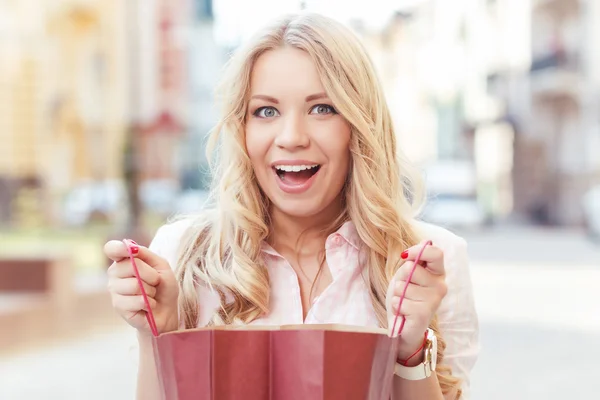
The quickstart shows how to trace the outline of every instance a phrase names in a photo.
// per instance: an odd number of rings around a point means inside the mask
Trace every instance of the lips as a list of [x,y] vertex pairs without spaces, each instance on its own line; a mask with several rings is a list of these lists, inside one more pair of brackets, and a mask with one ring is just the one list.
[[317,163],[299,160],[295,160],[291,161],[274,163],[272,169],[274,172],[277,183],[281,190],[287,193],[294,194],[303,193],[309,189],[321,170],[321,165]]
[[284,182],[291,185],[300,185],[304,184],[313,176],[317,173],[320,168],[320,165],[316,164],[311,166],[304,165],[298,166],[279,166],[275,167],[275,171],[278,177]]

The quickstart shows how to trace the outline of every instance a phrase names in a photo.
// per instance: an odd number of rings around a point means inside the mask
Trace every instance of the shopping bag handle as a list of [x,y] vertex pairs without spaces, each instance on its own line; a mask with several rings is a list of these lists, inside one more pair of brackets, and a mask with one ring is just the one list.
[[153,313],[150,306],[149,302],[148,297],[145,290],[136,264],[134,255],[132,250],[130,241],[124,238],[123,242],[126,246],[133,269],[135,277],[136,277],[146,309],[146,318],[150,327],[152,333],[154,337],[158,337],[159,335],[156,325]]
[[[146,293],[141,279],[139,273],[133,252],[132,251],[130,242],[126,239],[122,240],[126,246],[133,269],[135,277],[136,277],[146,309],[146,318],[150,327],[153,336],[158,337],[159,335],[156,325],[153,313],[150,306],[147,294]],[[423,246],[419,252],[415,260],[401,295],[391,331],[391,335],[393,338],[400,312],[401,307],[407,291],[408,285],[411,283],[412,277],[416,269],[419,265],[420,259],[426,247],[433,244],[430,239]],[[399,326],[398,332],[398,336],[401,335],[403,329],[407,318],[402,317],[402,320]]]
[[[399,303],[394,320],[391,332],[391,336],[394,337],[394,334],[396,327],[397,322],[400,315],[401,306],[406,295],[407,290],[408,286],[411,282],[413,274],[418,266],[423,253],[426,247],[432,245],[432,241],[428,240],[423,246],[419,252],[414,262],[414,264],[410,272],[406,283],[400,297]],[[402,320],[398,330],[398,336],[400,336],[404,327],[406,318],[402,316]]]

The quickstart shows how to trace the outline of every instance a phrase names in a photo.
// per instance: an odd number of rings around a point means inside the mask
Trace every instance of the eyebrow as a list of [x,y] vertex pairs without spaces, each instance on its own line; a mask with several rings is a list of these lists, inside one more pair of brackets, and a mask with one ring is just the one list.
[[253,99],[259,99],[276,104],[279,104],[279,101],[275,98],[270,96],[258,94],[259,95],[254,95],[250,98]]
[[[275,98],[271,96],[259,94],[251,96],[251,99],[258,99],[262,100],[276,104],[279,104],[279,101]],[[327,94],[322,92],[323,93],[318,93],[310,95],[305,98],[305,101],[308,102],[320,99],[327,98]]]
[[307,102],[308,102],[320,99],[326,98],[328,97],[326,93],[322,92],[323,93],[319,93],[307,96],[305,100]]

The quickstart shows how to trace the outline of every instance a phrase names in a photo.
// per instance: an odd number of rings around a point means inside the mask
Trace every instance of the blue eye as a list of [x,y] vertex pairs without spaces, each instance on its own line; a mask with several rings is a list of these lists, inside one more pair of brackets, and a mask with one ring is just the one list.
[[317,114],[322,115],[331,114],[335,114],[337,113],[335,109],[331,106],[326,104],[320,104],[313,106],[310,111],[311,114]]
[[279,115],[279,113],[276,108],[269,106],[264,106],[266,107],[261,107],[256,110],[253,114],[255,116],[261,118],[271,118]]

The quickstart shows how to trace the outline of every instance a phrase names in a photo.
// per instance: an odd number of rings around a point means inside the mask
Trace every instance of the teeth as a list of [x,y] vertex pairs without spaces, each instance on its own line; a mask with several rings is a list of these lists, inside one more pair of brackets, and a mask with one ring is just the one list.
[[288,172],[297,172],[314,168],[320,166],[317,164],[313,165],[277,165],[275,168],[278,170]]

